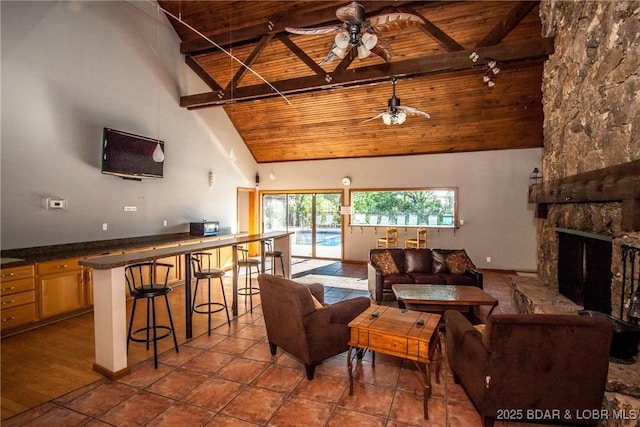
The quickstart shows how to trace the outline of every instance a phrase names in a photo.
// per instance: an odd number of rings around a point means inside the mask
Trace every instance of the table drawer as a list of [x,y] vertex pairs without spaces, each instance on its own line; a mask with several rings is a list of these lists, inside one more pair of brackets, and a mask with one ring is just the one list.
[[23,278],[30,277],[34,276],[34,265],[27,265],[25,266],[17,267],[2,269],[0,276],[2,282]]
[[0,327],[3,330],[34,322],[37,320],[35,303],[28,304],[17,307],[2,309],[0,313],[1,318]]
[[38,263],[37,266],[38,274],[40,275],[58,273],[68,271],[81,269],[81,266],[78,264],[79,260],[78,258],[73,258],[71,259],[65,259]]
[[31,291],[18,293],[16,294],[11,294],[0,298],[0,306],[3,311],[7,309],[12,307],[26,304],[35,302],[35,291],[33,290]]
[[19,280],[3,281],[0,285],[0,295],[4,297],[4,296],[35,289],[35,279],[32,277],[28,278],[20,279]]

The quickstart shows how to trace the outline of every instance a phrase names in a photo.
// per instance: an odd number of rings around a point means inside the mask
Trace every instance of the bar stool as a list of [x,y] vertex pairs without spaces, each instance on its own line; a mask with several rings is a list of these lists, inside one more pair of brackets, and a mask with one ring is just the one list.
[[[134,298],[128,330],[127,349],[128,350],[130,341],[145,342],[147,351],[149,347],[149,343],[153,341],[154,357],[154,367],[158,368],[157,355],[157,341],[172,335],[176,352],[179,353],[178,345],[168,299],[168,295],[173,289],[167,285],[168,276],[173,265],[164,263],[144,262],[125,266],[125,276],[130,295]],[[138,300],[144,298],[147,302],[147,313],[146,326],[133,331],[132,329]],[[156,312],[155,297],[164,296],[170,325],[158,325],[156,319]],[[157,281],[157,277],[163,277],[158,272],[165,269],[163,282]],[[145,332],[145,338],[137,338],[137,334]],[[158,330],[166,331],[163,335],[158,335]]]
[[[193,296],[192,307],[192,312],[203,314],[208,314],[208,335],[211,335],[211,318],[212,314],[225,310],[228,324],[230,327],[230,320],[225,292],[222,277],[226,274],[222,269],[211,268],[211,253],[201,252],[199,253],[193,253],[191,259],[193,275],[196,279],[195,287]],[[211,278],[218,278],[220,281],[220,287],[223,299],[223,303],[217,302],[212,302],[211,295]],[[208,297],[207,302],[196,304],[199,281],[206,278],[208,287]],[[205,256],[208,259],[207,269],[203,269],[204,261]]]
[[240,256],[237,262],[237,274],[239,275],[241,266],[245,268],[245,287],[237,289],[237,294],[245,296],[245,302],[248,295],[250,299],[250,311],[252,314],[253,304],[252,299],[253,295],[259,294],[259,287],[252,287],[251,280],[252,267],[255,267],[257,277],[260,273],[259,269],[261,262],[260,260],[249,258],[248,254],[249,250],[239,247],[237,249]]
[[276,274],[275,263],[276,258],[280,259],[282,273],[282,277],[285,277],[284,260],[283,262],[284,255],[283,251],[273,250],[272,242],[270,240],[266,240],[265,243],[266,249],[265,253],[265,257],[272,259],[271,260],[271,273],[275,275]]

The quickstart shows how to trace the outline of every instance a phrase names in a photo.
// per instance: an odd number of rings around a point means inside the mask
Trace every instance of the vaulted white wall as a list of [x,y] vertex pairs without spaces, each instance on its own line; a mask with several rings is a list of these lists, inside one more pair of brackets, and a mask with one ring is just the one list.
[[[149,2],[3,2],[2,7],[2,165],[2,249],[25,247],[186,231],[185,224],[192,220],[219,219],[222,225],[236,225],[235,187],[252,185],[256,164],[221,107],[194,112],[179,107],[179,96],[183,93],[205,90],[201,82],[188,68],[179,52],[179,39],[163,15]],[[164,140],[166,155],[163,179],[136,182],[101,174],[101,141],[104,126]],[[68,209],[63,212],[43,209],[43,199],[50,196],[68,199]],[[208,183],[209,170],[216,172],[218,186],[210,190]],[[233,143],[238,158],[235,163],[229,162],[227,154]],[[124,212],[124,206],[137,206],[137,212]],[[108,223],[108,230],[103,232],[103,223]]]

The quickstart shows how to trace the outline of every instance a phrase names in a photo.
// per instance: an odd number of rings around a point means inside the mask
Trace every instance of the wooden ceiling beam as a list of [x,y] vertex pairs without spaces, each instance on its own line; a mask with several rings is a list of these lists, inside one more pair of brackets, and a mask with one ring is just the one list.
[[287,34],[283,33],[279,33],[276,37],[293,53],[309,67],[313,71],[318,75],[325,75],[326,73],[322,67],[321,67],[289,38]]
[[223,88],[209,75],[191,55],[185,55],[185,62],[214,92],[223,92]]
[[[282,94],[289,94],[318,91],[339,87],[353,86],[383,81],[393,75],[407,77],[470,69],[475,66],[486,65],[487,60],[483,59],[474,64],[469,58],[470,50],[460,51],[401,61],[393,63],[376,65],[348,70],[336,70],[326,75],[317,75],[271,82]],[[552,38],[541,38],[536,40],[525,40],[474,49],[480,57],[497,59],[502,63],[517,61],[528,61],[545,60],[554,50]],[[279,96],[271,87],[264,84],[236,88],[233,99],[226,95],[221,99],[218,93],[213,92],[182,96],[180,100],[180,106],[191,109],[218,106],[240,102],[245,102]]]
[[244,66],[240,66],[240,67],[234,76],[225,89],[225,93],[231,93],[237,86],[239,82],[253,64],[260,54],[266,47],[273,37],[273,34],[266,34],[256,46],[247,59],[243,62]]
[[507,16],[495,25],[491,31],[485,36],[483,40],[478,43],[475,47],[484,47],[496,45],[519,24],[519,22],[539,3],[532,1],[521,1],[511,8]]
[[[339,24],[336,15],[336,7],[332,6],[309,13],[293,16],[275,17],[269,21],[235,30],[230,33],[204,34],[210,39],[220,46],[225,47],[232,45],[236,46],[257,41],[266,33],[278,33],[285,32],[285,27],[305,27],[325,25],[333,22]],[[201,38],[180,43],[180,52],[184,54],[201,54],[218,51],[217,47],[213,46],[208,40]],[[365,8],[368,16],[388,7],[399,7],[405,5],[421,4],[423,8],[425,3],[412,1],[364,1],[360,2]],[[441,2],[434,2],[431,6],[435,6]],[[168,16],[171,21],[175,21],[172,17]],[[182,25],[178,21],[176,25]]]
[[417,27],[426,34],[431,37],[449,52],[464,50],[465,48],[420,13],[411,8],[403,7],[405,8],[397,8],[401,11],[413,14],[420,17],[424,21],[424,25]]

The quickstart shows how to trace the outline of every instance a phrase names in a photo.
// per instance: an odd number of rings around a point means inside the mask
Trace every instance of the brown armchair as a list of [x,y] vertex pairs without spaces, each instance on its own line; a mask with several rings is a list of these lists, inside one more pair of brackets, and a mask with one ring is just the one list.
[[580,424],[598,424],[597,416],[588,416],[600,411],[607,378],[612,327],[606,319],[569,315],[531,314],[497,314],[489,317],[483,334],[479,333],[459,311],[448,311],[444,314],[446,329],[446,353],[449,364],[454,374],[454,381],[461,384],[480,414],[485,427],[492,426],[495,419],[501,420]]
[[[304,363],[308,380],[312,380],[316,365],[328,358],[348,350],[350,335],[348,323],[370,306],[370,300],[364,296],[338,302],[330,305],[324,304],[324,287],[319,284],[304,285],[284,278],[268,274],[263,274],[258,277],[263,313],[271,352],[274,356],[278,346]],[[320,303],[317,309],[312,296]]]

